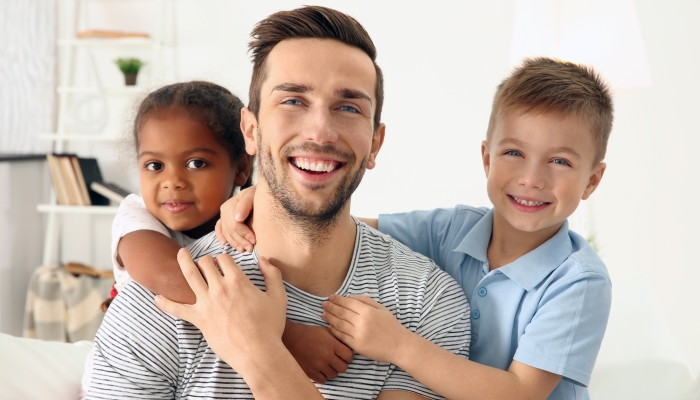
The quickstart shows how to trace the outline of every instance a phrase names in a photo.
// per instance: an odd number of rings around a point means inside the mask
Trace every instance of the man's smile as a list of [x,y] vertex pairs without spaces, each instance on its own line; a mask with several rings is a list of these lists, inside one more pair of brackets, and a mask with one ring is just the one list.
[[301,170],[312,173],[326,173],[331,172],[337,169],[342,167],[345,163],[339,161],[324,159],[304,157],[290,157],[289,160],[295,167]]

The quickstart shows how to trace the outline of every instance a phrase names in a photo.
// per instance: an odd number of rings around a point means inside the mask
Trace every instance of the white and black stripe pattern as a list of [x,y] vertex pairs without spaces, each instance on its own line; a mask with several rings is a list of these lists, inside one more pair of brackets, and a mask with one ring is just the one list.
[[[153,293],[134,282],[125,288],[114,300],[96,337],[96,351],[93,379],[88,395],[92,399],[133,398],[254,398],[241,377],[213,353],[198,329],[185,321],[174,318],[160,311],[153,302]],[[404,326],[462,357],[468,357],[470,338],[469,308],[465,296],[457,283],[428,259],[413,252],[401,244],[359,222],[353,259],[345,281],[337,293],[341,295],[355,294],[369,296],[388,308]],[[419,394],[428,398],[441,398],[395,366],[356,355],[346,372],[318,387],[326,399],[374,399],[383,390],[400,390]],[[212,233],[189,246],[194,258],[228,252],[256,286],[264,290],[264,280],[257,266],[257,254],[239,254],[229,246],[221,246]],[[288,299],[287,317],[294,321],[310,325],[327,326],[321,317],[323,299],[286,284]]]

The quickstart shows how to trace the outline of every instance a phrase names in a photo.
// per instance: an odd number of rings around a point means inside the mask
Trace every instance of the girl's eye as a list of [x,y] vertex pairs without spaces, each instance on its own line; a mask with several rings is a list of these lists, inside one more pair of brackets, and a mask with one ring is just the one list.
[[190,160],[187,164],[187,168],[197,169],[202,168],[208,164],[205,161],[201,160]]
[[157,171],[163,169],[164,167],[162,163],[158,162],[150,162],[146,164],[146,169],[153,171]]
[[352,106],[346,105],[340,107],[339,110],[354,113],[359,113],[359,110],[356,110],[358,109]]
[[506,155],[510,155],[518,157],[522,157],[522,153],[520,151],[516,150],[508,150],[503,153]]

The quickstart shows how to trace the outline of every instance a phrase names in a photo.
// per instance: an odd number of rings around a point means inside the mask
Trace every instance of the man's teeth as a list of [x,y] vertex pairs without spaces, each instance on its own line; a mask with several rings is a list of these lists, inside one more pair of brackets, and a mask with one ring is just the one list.
[[318,172],[330,172],[336,169],[336,163],[332,162],[319,162],[315,163],[302,160],[294,160],[294,165],[301,169]]
[[522,199],[520,199],[514,196],[511,196],[516,202],[523,205],[532,207],[536,206],[540,206],[545,204],[545,202],[541,202],[529,201]]

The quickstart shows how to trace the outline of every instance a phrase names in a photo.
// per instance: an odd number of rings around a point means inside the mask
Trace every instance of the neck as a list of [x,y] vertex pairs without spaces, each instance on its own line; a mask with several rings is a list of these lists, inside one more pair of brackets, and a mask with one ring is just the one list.
[[194,239],[198,239],[205,235],[214,231],[217,222],[220,217],[219,212],[213,218],[201,225],[192,229],[186,231],[182,231],[182,233],[189,237]]
[[515,228],[495,209],[492,234],[487,251],[487,255],[490,270],[497,269],[514,261],[543,244],[557,233],[563,223],[559,224],[534,232],[527,232],[521,231]]
[[269,188],[261,181],[256,191],[251,226],[256,235],[256,251],[270,260],[282,273],[283,279],[288,283],[305,292],[321,297],[326,297],[339,289],[346,277],[353,255],[357,225],[349,213],[350,203],[346,204],[334,219],[327,223],[314,226],[312,221],[301,221],[288,213],[269,193]]

